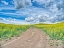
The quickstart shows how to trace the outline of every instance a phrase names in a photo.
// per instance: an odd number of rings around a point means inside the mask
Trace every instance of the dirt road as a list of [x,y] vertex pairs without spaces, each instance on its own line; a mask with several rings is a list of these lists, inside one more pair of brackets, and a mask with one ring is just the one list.
[[29,29],[25,32],[18,38],[9,42],[2,45],[2,48],[63,48],[63,46],[56,46],[51,44],[50,46],[49,41],[49,37],[43,32],[39,29],[35,28],[31,28]]

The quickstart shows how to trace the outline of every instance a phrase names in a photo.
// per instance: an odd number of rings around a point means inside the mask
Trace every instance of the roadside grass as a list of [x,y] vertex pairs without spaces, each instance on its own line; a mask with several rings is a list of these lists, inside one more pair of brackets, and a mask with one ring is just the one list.
[[[60,22],[62,23],[52,24],[36,24],[33,26],[41,29],[42,29],[46,34],[50,36],[53,41],[53,39],[58,40],[62,40],[63,44],[64,42],[64,22]],[[58,43],[55,44],[58,45]]]
[[16,37],[20,36],[20,34],[27,30],[29,27],[30,29],[30,25],[19,25],[7,24],[0,24],[0,40],[5,39],[9,39],[7,38],[11,39],[11,37]]

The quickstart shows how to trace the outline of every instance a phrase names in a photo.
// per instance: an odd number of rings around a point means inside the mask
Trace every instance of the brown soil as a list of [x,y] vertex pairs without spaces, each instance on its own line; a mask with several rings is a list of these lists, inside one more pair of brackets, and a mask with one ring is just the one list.
[[[61,41],[51,40],[49,38],[49,36],[48,36],[41,30],[37,28],[30,28],[19,37],[15,39],[13,39],[9,41],[5,42],[7,43],[2,44],[0,48],[64,48],[63,43],[62,45]],[[57,42],[58,42],[58,45],[54,43]]]

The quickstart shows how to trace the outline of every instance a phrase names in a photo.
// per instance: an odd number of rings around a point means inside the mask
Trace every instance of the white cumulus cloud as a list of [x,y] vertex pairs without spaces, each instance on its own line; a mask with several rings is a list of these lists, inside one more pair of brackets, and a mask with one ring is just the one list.
[[8,18],[8,19],[0,17],[0,23],[11,24],[21,24],[19,25],[24,24],[22,25],[27,24],[31,24],[23,20],[19,20],[11,18]]
[[28,22],[30,22],[34,21],[34,18],[33,17],[29,17],[27,18],[24,19]]
[[31,4],[31,0],[13,0],[14,2],[15,8],[19,9],[22,8],[26,7],[28,5],[29,6],[33,5]]
[[4,1],[0,1],[6,5],[8,5],[8,2]]

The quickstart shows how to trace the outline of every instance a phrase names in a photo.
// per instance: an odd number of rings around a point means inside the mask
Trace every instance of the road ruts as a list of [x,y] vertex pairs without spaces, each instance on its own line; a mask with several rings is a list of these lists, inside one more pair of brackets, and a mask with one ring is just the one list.
[[49,46],[48,42],[48,38],[44,32],[37,28],[30,28],[25,32],[17,39],[15,39],[15,40],[8,43],[2,45],[2,48],[59,48],[55,46],[50,47],[52,46]]

